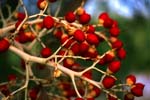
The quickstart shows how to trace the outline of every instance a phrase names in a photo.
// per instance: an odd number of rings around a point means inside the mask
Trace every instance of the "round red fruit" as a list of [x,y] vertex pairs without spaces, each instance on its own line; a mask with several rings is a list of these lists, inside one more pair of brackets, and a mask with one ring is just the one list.
[[99,15],[99,20],[106,20],[109,16],[107,12],[104,12]]
[[31,99],[32,100],[36,100],[39,90],[36,88],[34,88],[29,91],[29,96]]
[[9,82],[10,81],[12,81],[16,80],[16,75],[14,74],[10,74],[8,77]]
[[0,39],[0,53],[3,52],[7,51],[10,45],[9,41],[6,39]]
[[15,15],[18,20],[22,21],[25,17],[25,13],[19,12]]
[[122,60],[123,59],[126,57],[126,52],[124,48],[121,48],[117,50],[117,54],[118,58]]
[[[21,23],[23,21],[19,20],[18,20],[15,25],[16,30],[17,29]],[[23,28],[24,24],[20,29],[21,31],[26,29]]]
[[114,51],[112,51],[108,52],[106,55],[105,53],[104,59],[105,63],[109,63],[109,62],[113,61],[114,57],[115,59],[115,55]]
[[120,31],[121,30],[117,27],[112,27],[109,31],[111,36],[117,37],[119,35]]
[[83,72],[83,76],[89,79],[92,79],[92,70],[90,70],[84,73]]
[[71,11],[69,12],[65,15],[65,19],[69,22],[71,23],[75,21],[76,19],[76,15]]
[[115,20],[113,20],[113,24],[112,27],[118,27],[118,22]]
[[47,1],[45,0],[38,0],[37,2],[37,6],[40,10],[44,10],[45,6],[47,5]]
[[71,69],[74,63],[74,59],[70,58],[66,58],[65,60],[64,58],[63,65],[63,66]]
[[86,57],[95,58],[98,56],[98,52],[97,52],[96,48],[91,46],[91,48],[90,46],[88,50],[85,54]]
[[79,45],[80,44],[77,43],[73,44],[71,48],[72,52],[76,55],[79,54],[80,50],[79,52]]
[[141,83],[136,83],[133,87],[132,85],[131,92],[133,95],[138,97],[143,96],[143,90],[145,85]]
[[85,33],[84,32],[80,30],[76,30],[74,33],[74,38],[79,42],[83,42],[85,39]]
[[76,14],[79,15],[83,15],[81,14],[85,13],[85,9],[82,7],[78,7]]
[[79,49],[81,53],[83,53],[87,51],[88,51],[89,48],[89,44],[85,41],[86,42],[82,42],[79,46]]
[[46,47],[47,48],[43,48],[41,51],[41,56],[45,58],[49,57],[52,53],[52,50],[50,48]]
[[59,39],[61,39],[62,34],[63,34],[61,30],[55,30],[54,32],[54,36]]
[[23,32],[22,33],[18,35],[18,40],[20,43],[24,43],[28,42],[29,39],[27,35]]
[[95,31],[95,27],[92,25],[88,25],[86,31],[88,33],[94,33]]
[[113,87],[115,85],[116,79],[110,76],[108,76],[104,77],[104,79],[102,81],[102,85],[103,83],[104,88],[109,89]]
[[0,88],[1,93],[5,95],[5,96],[9,96],[10,95],[10,91],[8,85],[4,84],[5,85],[1,85]]
[[87,13],[83,13],[83,14],[79,16],[79,21],[81,24],[85,24],[89,23],[89,22],[91,18],[92,17],[88,14]]
[[122,63],[118,60],[119,61],[115,60],[117,61],[112,61],[108,66],[108,71],[111,73],[115,73],[119,71],[121,64]]
[[106,28],[111,28],[113,24],[113,20],[110,18],[106,18],[103,23],[103,26]]
[[131,74],[132,75],[128,75],[126,78],[126,84],[131,85],[135,84],[136,82],[136,77],[135,76]]
[[99,88],[95,87],[94,87],[92,91],[93,91],[95,95],[94,96],[94,97],[98,97],[100,95],[101,91]]
[[118,39],[117,41],[116,39],[116,41],[112,43],[112,48],[120,49],[123,45],[122,41]]
[[94,45],[98,45],[99,43],[99,39],[97,35],[92,33],[88,33],[87,36],[86,40],[89,44]]
[[50,16],[46,16],[43,20],[43,26],[48,29],[51,29],[54,25],[54,19]]

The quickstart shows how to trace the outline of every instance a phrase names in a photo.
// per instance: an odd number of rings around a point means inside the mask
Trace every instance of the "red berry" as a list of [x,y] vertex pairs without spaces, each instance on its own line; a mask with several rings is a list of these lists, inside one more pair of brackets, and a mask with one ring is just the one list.
[[79,52],[79,45],[80,44],[77,43],[73,44],[71,48],[72,52],[76,55],[79,54],[80,50]]
[[58,56],[59,55],[63,56],[65,54],[65,50],[61,50],[58,52]]
[[81,15],[85,13],[85,9],[82,7],[78,7],[77,10],[76,14],[79,15]]
[[45,58],[49,57],[52,53],[51,49],[47,47],[45,49],[44,47],[41,51],[41,56]]
[[65,19],[69,22],[71,23],[75,21],[76,19],[76,17],[74,13],[70,11],[71,12],[69,12],[65,15]]
[[74,41],[74,39],[69,39],[69,36],[67,34],[63,34],[61,37],[61,44],[64,44],[65,43],[64,47],[67,48],[69,48]]
[[113,24],[113,20],[110,18],[106,18],[104,21],[103,26],[106,28],[111,28]]
[[112,48],[114,48],[118,49],[122,47],[123,45],[122,41],[118,39],[117,41],[116,39],[116,41],[112,43]]
[[25,13],[19,12],[18,12],[16,16],[18,20],[22,21],[22,19],[23,21],[25,17]]
[[88,33],[94,33],[95,31],[95,29],[93,25],[88,25],[86,31]]
[[35,29],[39,31],[40,30],[43,28],[43,22],[41,22],[36,24],[35,25]]
[[99,20],[106,20],[109,16],[107,12],[104,12],[99,15]]
[[83,14],[79,16],[79,21],[81,24],[85,24],[89,23],[89,22],[91,18],[92,17],[88,14],[87,13],[83,13]]
[[118,22],[115,20],[113,20],[113,24],[112,27],[118,27]]
[[16,30],[22,21],[20,21],[18,20],[15,25]]
[[109,63],[109,62],[113,61],[113,60],[115,57],[114,52],[110,52],[110,53],[105,54],[104,58],[103,58],[105,63]]
[[54,25],[54,19],[50,16],[46,16],[43,20],[43,26],[48,29],[51,29]]
[[90,70],[84,73],[83,72],[83,76],[89,79],[92,79],[92,70]]
[[0,53],[7,51],[10,45],[9,41],[6,39],[0,39]]
[[111,27],[109,31],[111,36],[117,37],[119,35],[120,31],[121,30],[117,27],[112,27],[112,29]]
[[[100,95],[101,91],[99,88],[95,87],[94,88],[92,91],[95,92],[95,96],[93,97],[98,97]],[[88,98],[88,100],[89,100],[89,99]]]
[[39,90],[36,88],[34,88],[29,91],[29,96],[31,99],[32,100],[36,100]]
[[126,57],[126,51],[123,49],[125,48],[121,48],[117,50],[117,54],[118,58],[122,60],[123,59]]
[[10,95],[10,91],[7,85],[0,85],[0,89],[1,93],[5,95],[6,96]]
[[104,77],[104,79],[102,81],[102,85],[103,83],[104,88],[108,89],[112,88],[115,84],[116,79],[114,79],[114,78],[110,76],[108,76]]
[[138,97],[143,96],[143,90],[145,85],[144,85],[141,83],[136,83],[133,87],[132,85],[131,92],[133,95]]
[[47,5],[47,1],[45,0],[38,0],[37,2],[37,6],[40,10],[44,10],[45,6]]
[[[26,24],[24,24],[20,27],[19,31],[24,31],[26,28],[27,30],[28,24],[24,23]],[[15,29],[17,29],[22,22],[22,20],[18,20],[15,25]]]
[[74,59],[70,58],[67,58],[63,60],[63,66],[71,69],[74,63]]
[[20,43],[24,43],[28,42],[29,39],[27,35],[26,36],[24,32],[22,32],[22,33],[18,35],[18,40]]
[[68,41],[69,38],[67,34],[63,34],[61,37],[61,44],[63,44],[67,41]]
[[104,58],[105,57],[101,58],[98,64],[100,65],[104,65],[106,63],[104,59]]
[[116,60],[117,61],[112,61],[108,66],[108,71],[109,69],[110,73],[115,73],[119,71],[121,64],[121,62]]
[[83,42],[85,39],[85,33],[84,32],[80,30],[76,30],[74,33],[74,38],[79,42]]
[[85,55],[86,57],[95,58],[98,56],[98,53],[95,47],[89,47],[88,51],[85,53]]
[[24,34],[24,31],[20,31],[17,37],[16,36],[17,41],[21,43],[25,43],[31,41],[33,41],[35,39],[35,35],[31,32],[25,32]]
[[88,33],[90,34],[87,34],[87,36],[86,40],[89,44],[94,45],[98,45],[99,43],[99,39],[97,35],[92,33]]
[[8,77],[9,82],[10,81],[12,81],[16,80],[16,75],[12,74],[11,73]]
[[62,35],[63,34],[61,30],[55,30],[54,32],[54,36],[59,39],[61,39]]
[[135,84],[136,82],[136,77],[133,75],[128,75],[126,78],[126,84],[131,85]]
[[87,42],[83,42],[79,45],[79,49],[81,53],[83,53],[87,51],[88,51],[89,47],[89,44]]
[[[138,87],[142,89],[144,89],[145,85],[141,83],[137,83],[135,84],[137,88]],[[133,87],[134,87],[134,86],[133,85]]]
[[134,100],[134,95],[132,93],[128,93],[124,96],[124,100]]
[[74,41],[74,39],[69,39],[69,37],[68,36],[64,36],[63,38],[62,36],[61,43],[62,44],[67,43],[63,46],[66,48],[69,48]]
[[35,34],[34,34],[31,32],[25,32],[25,34],[28,38],[28,42],[29,40],[30,42],[34,40],[35,38]]
[[[22,21],[20,20],[18,20],[15,25],[16,30],[17,29],[19,25],[20,25]],[[21,26],[20,31],[23,31],[25,29],[22,27]]]

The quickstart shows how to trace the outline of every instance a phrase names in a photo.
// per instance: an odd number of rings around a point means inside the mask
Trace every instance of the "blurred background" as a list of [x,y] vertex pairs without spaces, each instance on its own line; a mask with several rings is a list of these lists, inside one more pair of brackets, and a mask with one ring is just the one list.
[[[139,82],[143,82],[145,85],[144,96],[139,98],[136,98],[136,100],[150,100],[150,94],[149,96],[150,90],[150,39],[150,0],[86,0],[85,6],[83,7],[87,10],[86,11],[92,15],[92,23],[97,23],[99,14],[103,12],[108,12],[110,16],[118,21],[120,29],[121,29],[121,33],[120,37],[124,43],[124,46],[127,51],[127,55],[126,59],[122,62],[122,66],[121,71],[116,75],[119,77],[123,79],[124,79],[127,74],[132,73],[130,74],[135,74],[137,77],[137,81]],[[10,52],[7,52],[3,54],[0,54],[0,81],[8,79],[6,78],[9,73],[13,73],[15,72],[9,68],[13,66],[11,65],[18,66],[20,62],[20,61],[18,57]],[[73,10],[80,4],[80,0],[63,0],[62,4],[61,9],[59,16],[63,16],[68,10]],[[30,14],[34,14],[40,12],[37,10],[36,3],[37,0],[24,0],[24,2],[28,10],[29,15]],[[54,3],[51,8],[53,14],[55,10],[59,4],[60,3],[59,0],[58,1],[58,2]],[[1,10],[4,6],[9,0],[0,0],[0,8]],[[17,2],[17,0],[13,0],[9,3],[11,4],[13,2]],[[13,7],[16,5],[10,5]],[[19,10],[22,11],[21,7]]]

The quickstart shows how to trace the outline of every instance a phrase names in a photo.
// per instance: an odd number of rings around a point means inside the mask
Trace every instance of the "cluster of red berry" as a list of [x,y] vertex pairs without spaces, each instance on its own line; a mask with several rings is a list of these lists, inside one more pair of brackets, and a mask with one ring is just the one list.
[[[126,77],[126,83],[118,84],[117,79],[114,75],[116,73],[120,70],[121,65],[121,61],[126,57],[126,52],[123,46],[122,41],[118,38],[120,31],[117,21],[113,19],[105,12],[101,13],[98,18],[98,24],[90,24],[91,15],[87,13],[83,7],[78,7],[74,12],[72,11],[67,12],[64,17],[60,19],[46,14],[42,16],[42,21],[37,22],[33,26],[28,24],[24,19],[26,18],[26,14],[20,12],[15,15],[17,21],[15,25],[15,29],[11,32],[16,32],[17,29],[18,31],[15,37],[15,41],[21,44],[27,44],[37,39],[40,42],[44,43],[39,40],[39,33],[35,33],[43,29],[52,30],[53,35],[59,42],[61,48],[54,50],[49,47],[44,45],[40,52],[39,52],[41,57],[49,60],[50,61],[55,62],[56,65],[59,64],[68,69],[78,73],[84,72],[80,77],[76,79],[76,85],[77,91],[73,87],[72,83],[68,80],[64,80],[60,79],[55,85],[61,92],[59,95],[67,98],[67,100],[71,100],[71,98],[75,98],[75,100],[93,100],[100,95],[102,91],[106,94],[108,100],[119,100],[116,93],[119,91],[115,91],[119,88],[121,92],[125,92],[124,100],[134,100],[135,95],[137,97],[144,95],[143,94],[144,85],[141,83],[136,83],[136,79],[134,75],[130,75]],[[4,38],[0,40],[0,53],[6,52],[11,44],[8,38]],[[30,89],[29,93],[28,93],[31,100],[37,100],[39,92],[42,86],[41,85],[43,83],[40,83],[40,87]],[[91,81],[95,79],[93,79],[93,74],[92,70],[94,69],[102,73],[101,80],[99,83],[100,88],[96,87],[98,86],[92,83],[97,81]],[[48,4],[48,0],[37,0],[37,6],[41,11],[45,10]],[[102,54],[98,49],[104,41],[107,43],[110,49]],[[10,95],[9,86],[5,85],[0,86],[0,91],[6,96]],[[79,59],[83,60],[87,62],[92,62],[96,64],[88,68],[83,66],[85,65],[80,63]],[[9,83],[15,85],[17,78],[13,74],[8,77]],[[95,65],[102,66],[106,66],[106,70],[102,70]],[[78,91],[81,96],[86,95],[82,98],[78,97]],[[99,29],[100,26],[104,30],[102,33]],[[59,71],[57,69],[55,74],[59,72],[61,74],[61,70]],[[49,0],[52,3],[57,1],[55,0]],[[91,80],[87,82],[82,79]],[[56,77],[61,77],[60,75],[56,75]],[[85,92],[85,87],[87,89]],[[45,69],[45,65],[43,65]],[[66,77],[65,75],[62,77]]]

